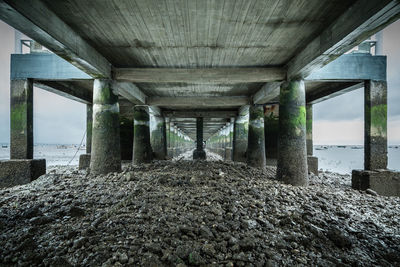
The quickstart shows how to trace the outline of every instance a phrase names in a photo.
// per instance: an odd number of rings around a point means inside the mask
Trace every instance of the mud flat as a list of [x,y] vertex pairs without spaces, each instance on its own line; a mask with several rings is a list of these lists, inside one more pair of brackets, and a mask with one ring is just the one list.
[[252,168],[242,163],[180,161],[157,161],[151,164],[136,166],[125,166],[122,173],[113,173],[103,176],[94,176],[70,167],[53,167],[48,174],[27,185],[0,190],[0,265],[43,266],[238,266],[281,266],[308,265],[331,266],[340,265],[369,266],[373,265],[400,266],[400,211],[399,198],[378,196],[371,192],[361,192],[350,189],[350,176],[325,173],[310,177],[311,183],[308,187],[295,187],[282,184],[275,180],[275,167],[269,167],[264,170]]

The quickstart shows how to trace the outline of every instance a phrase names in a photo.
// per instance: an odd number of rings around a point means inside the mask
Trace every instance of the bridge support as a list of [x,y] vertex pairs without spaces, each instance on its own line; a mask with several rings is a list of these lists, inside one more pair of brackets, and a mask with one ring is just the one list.
[[282,84],[280,90],[279,123],[278,159],[277,170],[277,178],[282,181],[289,184],[302,186],[308,184],[307,167],[306,136],[306,118],[305,95],[305,86],[303,80],[292,80]]
[[259,167],[263,168],[266,164],[265,147],[264,122],[264,110],[263,106],[257,106],[251,105],[249,111],[249,124],[248,137],[247,160],[247,164],[254,167]]
[[10,94],[11,98],[10,103],[11,103],[10,112],[10,124],[11,128],[10,137],[10,159],[33,159],[33,83],[31,79],[22,79],[20,80],[11,80],[11,90]]
[[86,169],[90,167],[91,149],[92,137],[93,117],[93,108],[92,104],[87,104],[86,107],[86,154],[81,154],[79,158],[79,169]]
[[154,115],[152,118],[152,124],[154,123],[151,128],[151,146],[154,154],[154,158],[157,159],[161,160],[165,160],[167,156],[167,150],[166,129],[166,122],[164,117]]
[[193,159],[196,160],[205,160],[206,158],[206,154],[203,148],[203,118],[199,117],[201,118],[196,118],[196,148],[193,153]]
[[239,115],[236,119],[234,125],[233,147],[233,160],[236,161],[241,162],[245,162],[246,160],[247,142],[248,144],[247,138],[248,140],[248,117],[243,115]]
[[116,172],[121,170],[120,137],[119,112],[118,95],[114,93],[112,86],[112,80],[108,79],[94,79],[93,98],[93,120],[91,153],[90,170],[92,174],[103,174],[111,172]]
[[150,130],[149,128],[150,124],[150,120],[148,112],[148,106],[138,105],[134,107],[134,134],[133,157],[133,164],[147,163],[151,162],[153,158],[151,145],[150,140]]
[[121,155],[121,159],[124,160],[132,160],[133,150],[134,128],[134,126],[133,119],[128,117],[122,116],[120,116],[120,137]]
[[306,107],[306,138],[307,154],[308,172],[311,173],[318,175],[318,158],[314,156],[313,155],[313,135],[312,131],[313,121],[313,111],[312,104],[307,104]]
[[265,139],[265,143],[266,159],[272,159],[276,161],[278,155],[278,141],[279,119],[279,104],[273,104],[271,105],[266,105],[265,108],[264,123]]

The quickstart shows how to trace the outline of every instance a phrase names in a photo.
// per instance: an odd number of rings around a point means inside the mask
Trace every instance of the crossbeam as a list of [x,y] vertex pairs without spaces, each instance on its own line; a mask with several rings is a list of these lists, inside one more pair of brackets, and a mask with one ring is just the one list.
[[181,107],[231,107],[240,106],[244,105],[249,104],[249,98],[246,96],[235,96],[231,97],[149,97],[147,101],[148,105],[158,106]]

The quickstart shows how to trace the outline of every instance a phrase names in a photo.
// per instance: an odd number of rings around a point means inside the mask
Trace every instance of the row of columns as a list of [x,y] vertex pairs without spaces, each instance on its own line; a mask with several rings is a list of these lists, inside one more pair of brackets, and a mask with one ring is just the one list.
[[[304,185],[308,184],[307,173],[307,155],[312,155],[312,106],[306,106],[304,80],[293,80],[282,84],[280,90],[279,111],[278,120],[273,112],[272,117],[265,120],[264,106],[250,105],[248,115],[240,115],[227,126],[222,137],[216,137],[223,148],[229,146],[233,147],[232,159],[236,161],[246,161],[250,165],[258,167],[264,167],[269,152],[274,153],[273,143],[265,142],[265,136],[278,136],[276,144],[278,164],[277,178],[287,183],[295,185]],[[95,79],[93,93],[93,107],[88,106],[87,111],[88,116],[87,131],[87,153],[91,153],[90,166],[91,172],[95,174],[112,172],[121,170],[121,159],[120,120],[118,100],[118,94],[114,91],[112,81],[105,79]],[[387,169],[387,85],[385,81],[375,81],[367,80],[365,86],[365,170]],[[146,106],[134,106],[134,112],[133,163],[150,162],[154,154],[159,158],[165,158],[169,148],[192,143],[169,122],[161,117],[156,117],[153,130],[157,134],[150,137],[150,119]],[[31,79],[11,80],[11,138],[10,159],[33,159],[33,83]],[[196,151],[203,151],[202,133],[203,119],[197,118],[197,135],[198,141]],[[278,122],[278,133],[276,134],[276,122]]]

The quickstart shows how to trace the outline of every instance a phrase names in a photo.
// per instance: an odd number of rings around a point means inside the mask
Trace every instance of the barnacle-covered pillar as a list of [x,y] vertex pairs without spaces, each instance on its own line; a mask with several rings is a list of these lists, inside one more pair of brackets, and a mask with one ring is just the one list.
[[150,120],[148,112],[148,106],[140,105],[134,106],[134,134],[133,157],[133,164],[147,163],[151,162],[153,158],[151,145],[150,140]]
[[249,109],[249,119],[248,138],[247,157],[247,161],[248,165],[255,167],[265,167],[266,163],[265,150],[264,122],[264,110],[263,106],[259,106],[251,105]]

